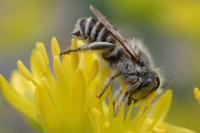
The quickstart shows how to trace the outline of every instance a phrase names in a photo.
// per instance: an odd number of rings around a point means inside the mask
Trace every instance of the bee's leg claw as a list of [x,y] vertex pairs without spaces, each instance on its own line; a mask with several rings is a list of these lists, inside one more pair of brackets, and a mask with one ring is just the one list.
[[134,99],[133,98],[133,102],[134,104],[138,102],[138,100]]
[[112,83],[112,79],[109,79],[107,83],[106,83],[101,91],[98,95],[97,98],[101,98],[102,96]]
[[128,103],[127,104],[128,106],[132,104],[133,102],[134,104],[134,99],[133,98],[129,96],[128,99]]
[[100,98],[102,97],[103,93],[102,92],[96,96],[98,97],[97,98],[101,99]]

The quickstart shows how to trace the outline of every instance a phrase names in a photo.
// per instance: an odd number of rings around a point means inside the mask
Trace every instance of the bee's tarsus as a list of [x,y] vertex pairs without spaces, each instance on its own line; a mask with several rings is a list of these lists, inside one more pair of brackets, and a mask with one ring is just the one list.
[[70,54],[72,52],[76,52],[81,50],[81,48],[69,48],[71,49],[67,49],[67,50],[60,53],[61,56],[66,54]]
[[62,56],[70,53],[69,50],[67,50],[62,52],[61,51],[60,56]]

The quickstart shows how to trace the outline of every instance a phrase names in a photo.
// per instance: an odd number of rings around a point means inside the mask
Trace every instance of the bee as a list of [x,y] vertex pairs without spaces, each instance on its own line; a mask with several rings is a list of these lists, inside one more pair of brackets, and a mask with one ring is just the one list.
[[128,106],[132,103],[142,99],[146,97],[154,91],[156,91],[161,85],[160,78],[158,70],[155,66],[149,53],[147,50],[139,40],[135,39],[130,40],[123,36],[121,32],[114,27],[106,18],[101,12],[91,5],[90,4],[90,9],[96,18],[90,17],[82,18],[78,19],[77,23],[75,25],[72,35],[84,40],[88,40],[89,43],[81,46],[77,48],[70,48],[60,54],[60,55],[69,54],[72,52],[78,52],[90,50],[91,51],[100,51],[100,55],[108,64],[112,71],[108,81],[105,84],[103,88],[97,97],[100,98],[114,81],[117,78],[121,79],[122,82],[126,83],[126,87],[125,92],[121,90],[119,95],[115,103],[115,115],[117,115],[119,110],[120,105],[128,98]]

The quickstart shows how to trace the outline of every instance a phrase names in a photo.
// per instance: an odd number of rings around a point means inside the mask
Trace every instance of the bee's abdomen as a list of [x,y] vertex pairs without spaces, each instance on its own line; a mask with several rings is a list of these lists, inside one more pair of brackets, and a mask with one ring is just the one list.
[[84,39],[89,39],[91,41],[96,41],[115,43],[116,41],[116,40],[112,35],[104,26],[104,25],[95,19],[91,17],[87,18],[82,18],[78,20],[76,24],[73,33],[72,31],[72,35],[74,35],[80,37]]

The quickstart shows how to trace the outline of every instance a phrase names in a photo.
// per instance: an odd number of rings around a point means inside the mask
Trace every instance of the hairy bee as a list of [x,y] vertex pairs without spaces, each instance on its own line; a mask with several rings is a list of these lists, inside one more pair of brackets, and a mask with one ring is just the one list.
[[88,50],[94,51],[101,50],[101,56],[108,64],[112,71],[111,77],[109,79],[106,83],[98,97],[99,98],[101,97],[110,85],[111,85],[115,78],[120,77],[120,79],[124,81],[127,85],[125,92],[121,92],[115,103],[115,115],[117,115],[118,110],[122,102],[128,97],[128,104],[131,104],[132,101],[136,101],[142,99],[146,97],[151,93],[159,88],[160,84],[160,77],[153,63],[149,53],[143,46],[141,42],[135,39],[129,40],[125,37],[117,30],[113,26],[98,10],[91,5],[90,8],[93,13],[97,19],[92,17],[84,18],[79,18],[72,33],[72,35],[85,40],[89,40],[89,43],[74,49],[69,49],[61,53],[61,55],[65,54],[69,54],[71,52],[78,52]]

